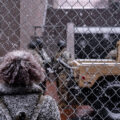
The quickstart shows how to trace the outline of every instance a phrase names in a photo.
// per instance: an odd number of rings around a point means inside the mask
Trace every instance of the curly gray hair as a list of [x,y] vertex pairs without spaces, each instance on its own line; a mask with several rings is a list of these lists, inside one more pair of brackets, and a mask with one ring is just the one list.
[[6,84],[17,87],[18,86],[27,86],[31,85],[32,82],[40,82],[44,81],[44,77],[45,78],[43,70],[38,62],[37,62],[32,54],[28,52],[21,50],[15,50],[17,51],[10,52],[7,54],[5,56],[1,65],[0,66],[0,79],[4,81]]

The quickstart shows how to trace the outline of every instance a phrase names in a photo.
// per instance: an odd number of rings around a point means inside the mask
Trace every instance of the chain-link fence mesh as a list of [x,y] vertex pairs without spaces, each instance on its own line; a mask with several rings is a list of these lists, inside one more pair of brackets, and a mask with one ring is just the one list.
[[119,57],[120,47],[119,43],[120,35],[120,0],[34,0],[0,0],[0,50],[1,62],[2,58],[7,52],[18,49],[23,49],[28,50],[38,57],[40,63],[45,70],[46,74],[46,81],[42,85],[43,89],[45,90],[45,94],[48,94],[55,98],[58,104],[61,114],[61,120],[90,120],[115,120],[120,119],[120,83],[119,79],[120,69],[120,55]]

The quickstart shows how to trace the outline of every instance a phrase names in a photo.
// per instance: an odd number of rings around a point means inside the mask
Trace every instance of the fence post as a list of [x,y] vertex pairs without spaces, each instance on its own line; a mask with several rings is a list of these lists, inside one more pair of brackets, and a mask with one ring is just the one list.
[[68,50],[71,54],[72,59],[76,58],[74,56],[74,23],[68,23],[67,26],[67,52]]

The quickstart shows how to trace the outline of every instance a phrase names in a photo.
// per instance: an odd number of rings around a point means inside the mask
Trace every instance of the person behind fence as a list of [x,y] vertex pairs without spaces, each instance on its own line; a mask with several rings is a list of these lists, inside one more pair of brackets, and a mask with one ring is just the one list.
[[71,55],[66,49],[66,45],[65,41],[61,40],[57,43],[58,48],[58,52],[56,56],[57,59],[61,59],[62,60],[66,63],[71,60]]
[[[49,70],[48,72],[49,65],[51,61],[50,57],[49,57],[43,47],[43,42],[42,38],[41,38],[37,36],[32,36],[32,40],[28,45],[29,52],[31,52],[39,63],[45,70],[46,74],[46,79],[49,79],[49,75],[48,77],[49,73],[48,74]],[[45,92],[46,86],[46,80],[41,84],[40,84],[42,87]]]
[[106,55],[108,56],[104,57],[107,59],[111,59],[116,60],[117,56],[117,48],[112,50]]
[[57,74],[61,73],[61,70],[62,72],[64,68],[68,68],[66,70],[70,69],[69,68],[68,61],[72,60],[71,59],[71,55],[66,49],[66,45],[65,41],[61,40],[57,43],[58,49],[58,51],[55,57],[55,60],[53,60],[56,65],[52,65],[54,66],[53,67],[55,66],[55,68],[54,68]]
[[57,61],[58,59],[59,64],[56,64],[60,66],[58,67],[57,68],[57,73],[59,76],[56,81],[57,83],[58,90],[60,94],[59,93],[60,97],[60,98],[64,98],[62,99],[61,100],[60,105],[64,107],[65,106],[69,103],[69,105],[72,104],[78,104],[77,99],[78,101],[79,96],[78,98],[78,95],[80,92],[79,86],[77,82],[75,81],[74,76],[73,68],[70,67],[69,62],[70,61],[72,61],[71,54],[71,53],[66,50],[66,43],[64,41],[60,40],[57,45],[58,45],[59,51],[57,55],[56,56]]
[[17,50],[17,51],[10,52],[6,54],[1,65],[0,66],[0,120],[60,120],[60,115],[56,102],[52,97],[48,96],[43,96],[41,87],[37,84],[40,82],[44,81],[45,76],[43,70],[38,62],[37,62],[32,54],[28,52],[24,51]]
[[55,73],[56,78],[56,82],[58,94],[60,98],[59,105],[63,107],[67,105],[65,104],[69,104],[67,103],[67,99],[68,87],[67,89],[68,80],[72,79],[71,78],[70,75],[71,77],[71,70],[69,64],[68,66],[68,61],[72,60],[71,59],[71,55],[66,49],[66,45],[65,41],[61,40],[57,43],[58,48],[58,52],[55,57],[56,64],[54,61],[55,65],[53,65]]
[[37,58],[39,63],[44,67],[44,64],[47,63],[51,62],[51,60],[49,56],[47,54],[43,47],[43,39],[41,37],[37,36],[32,36],[31,39],[32,37],[32,41],[28,44],[28,48],[33,55]]

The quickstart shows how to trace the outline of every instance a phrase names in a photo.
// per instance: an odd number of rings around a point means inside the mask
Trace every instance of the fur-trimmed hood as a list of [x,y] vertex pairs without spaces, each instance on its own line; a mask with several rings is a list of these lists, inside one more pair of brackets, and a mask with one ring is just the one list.
[[14,87],[16,88],[8,86],[4,84],[0,84],[0,95],[23,95],[27,94],[38,93],[42,94],[43,92],[42,88],[38,85],[34,84],[31,85],[33,86],[25,87]]

